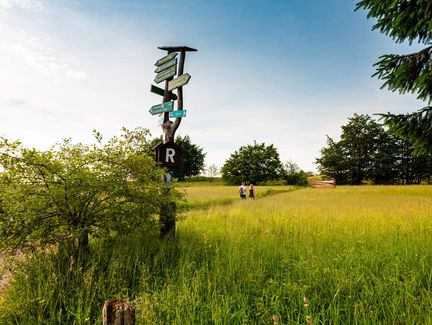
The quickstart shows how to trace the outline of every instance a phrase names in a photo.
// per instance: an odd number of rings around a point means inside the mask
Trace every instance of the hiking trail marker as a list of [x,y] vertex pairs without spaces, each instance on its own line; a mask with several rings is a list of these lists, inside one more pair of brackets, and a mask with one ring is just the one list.
[[[155,152],[155,160],[163,166],[167,168],[169,175],[173,175],[172,171],[180,168],[182,159],[182,152],[180,147],[174,143],[175,133],[180,125],[182,118],[186,116],[186,110],[183,109],[183,86],[187,85],[191,77],[188,73],[183,74],[186,52],[198,51],[196,49],[184,46],[163,46],[158,48],[169,53],[155,62],[155,67],[156,65],[154,82],[158,84],[165,80],[165,85],[164,89],[151,85],[150,91],[163,97],[162,103],[151,107],[149,111],[152,115],[160,114],[160,124],[162,128],[163,140],[153,148]],[[175,201],[168,200],[160,209],[160,237],[163,238],[168,236],[175,237],[175,223],[176,205]],[[166,194],[169,194],[171,185],[166,173],[164,180]],[[174,111],[174,103],[176,100],[176,108]],[[178,94],[172,94],[174,89]],[[175,121],[170,121],[171,117]],[[179,58],[176,57],[179,52]]]
[[173,80],[168,82],[168,90],[171,91],[179,87],[181,87],[187,84],[189,81],[191,77],[188,73],[186,73],[177,78]]
[[152,106],[149,111],[152,115],[156,115],[161,113],[168,112],[172,111],[174,106],[174,101],[169,101],[171,102],[168,102]]

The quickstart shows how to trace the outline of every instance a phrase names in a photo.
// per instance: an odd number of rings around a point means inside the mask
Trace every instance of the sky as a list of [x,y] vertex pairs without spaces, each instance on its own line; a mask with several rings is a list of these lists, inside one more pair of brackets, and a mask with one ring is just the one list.
[[92,130],[97,129],[107,138],[120,134],[122,126],[131,129],[138,127],[149,129],[154,137],[162,135],[157,116],[148,113],[151,106],[161,103],[161,97],[149,91],[154,78],[155,62],[167,53],[157,46],[188,46],[199,50],[186,54],[185,71],[193,77],[184,89],[184,108],[188,111],[176,134],[186,135],[206,153],[206,164],[221,167],[231,154],[242,146],[256,142],[276,146],[282,162],[294,161],[304,170],[317,171],[315,160],[326,143],[326,135],[338,140],[341,128],[354,113],[370,115],[383,112],[408,113],[426,105],[411,95],[402,95],[380,88],[382,82],[370,76],[374,73],[373,65],[381,55],[391,53],[409,53],[419,49],[418,45],[398,44],[378,31],[371,31],[374,21],[367,18],[365,11],[354,11],[356,0],[184,0],[180,1],[166,0],[0,0],[0,136],[21,140],[24,145],[44,150],[63,138],[72,138],[74,142],[93,143]]

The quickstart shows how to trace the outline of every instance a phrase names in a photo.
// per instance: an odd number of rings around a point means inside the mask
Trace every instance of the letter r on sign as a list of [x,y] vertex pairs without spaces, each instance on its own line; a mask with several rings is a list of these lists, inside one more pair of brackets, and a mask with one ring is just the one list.
[[166,161],[164,162],[170,162],[174,164],[175,163],[174,159],[175,151],[173,148],[167,148],[166,151],[166,155],[165,159]]

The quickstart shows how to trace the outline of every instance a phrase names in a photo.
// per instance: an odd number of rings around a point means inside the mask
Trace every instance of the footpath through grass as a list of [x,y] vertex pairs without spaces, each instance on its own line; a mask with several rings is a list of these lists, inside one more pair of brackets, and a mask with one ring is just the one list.
[[[192,210],[179,222],[176,242],[159,244],[151,234],[142,232],[108,245],[94,245],[92,265],[70,276],[67,254],[63,256],[40,256],[15,274],[13,284],[0,303],[0,324],[100,324],[100,310],[104,300],[110,298],[130,298],[137,305],[137,324],[416,324],[432,324],[432,187],[422,186],[365,187],[339,187],[333,190],[303,189],[255,200],[235,201],[232,205],[216,206]],[[199,201],[200,194],[190,199]]]
[[[239,186],[189,186],[180,188],[185,192],[187,200],[181,203],[179,207],[190,209],[205,209],[213,206],[226,205],[239,201]],[[255,195],[257,199],[272,195],[293,191],[297,188],[293,186],[254,186],[255,190]]]

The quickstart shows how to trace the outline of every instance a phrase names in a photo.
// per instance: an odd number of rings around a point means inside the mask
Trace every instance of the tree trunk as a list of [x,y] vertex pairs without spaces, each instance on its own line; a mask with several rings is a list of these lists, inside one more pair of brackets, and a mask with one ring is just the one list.
[[78,251],[80,255],[82,254],[86,255],[89,251],[89,239],[88,230],[86,227],[81,230],[80,236],[78,240]]

